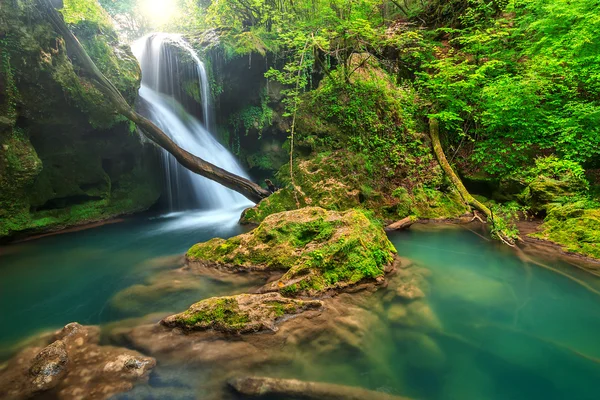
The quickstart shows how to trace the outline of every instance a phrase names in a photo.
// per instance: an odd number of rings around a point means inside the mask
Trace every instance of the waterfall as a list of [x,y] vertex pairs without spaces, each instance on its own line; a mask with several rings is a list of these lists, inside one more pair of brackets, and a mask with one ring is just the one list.
[[[204,65],[190,45],[180,35],[159,33],[146,36],[133,44],[132,49],[141,66],[142,72],[142,83],[139,91],[140,113],[152,121],[182,148],[199,157],[237,175],[247,177],[247,175],[230,152],[217,141],[210,132],[213,119],[209,83]],[[211,209],[237,208],[253,204],[241,195],[215,182],[200,176],[182,167],[169,152],[163,151],[162,153],[169,207],[171,211],[177,211],[202,208]],[[202,123],[190,111],[191,105],[185,103],[186,95],[182,87],[182,80],[197,83],[202,105]],[[186,60],[182,57],[190,57],[196,68],[186,67]]]

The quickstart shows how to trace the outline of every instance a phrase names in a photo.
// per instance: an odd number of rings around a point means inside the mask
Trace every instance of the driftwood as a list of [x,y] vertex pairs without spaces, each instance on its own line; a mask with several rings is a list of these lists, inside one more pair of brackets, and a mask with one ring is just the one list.
[[[442,168],[444,172],[450,179],[458,191],[463,200],[471,207],[481,212],[486,216],[487,220],[492,222],[494,225],[494,216],[490,209],[482,203],[475,199],[467,190],[462,181],[454,171],[448,161],[442,148],[439,136],[439,122],[434,119],[429,119],[430,131],[430,136],[433,149],[439,164]],[[497,230],[496,234],[501,241],[509,246],[514,247],[514,240],[510,238],[503,232]]]
[[239,377],[228,380],[228,385],[238,393],[245,397],[256,398],[279,396],[286,398],[292,398],[308,400],[408,400],[408,398],[391,395],[381,392],[373,391],[357,387],[327,383],[302,381],[293,379],[282,379],[263,377]]
[[414,224],[417,220],[416,218],[410,216],[403,219],[393,223],[385,227],[386,232],[387,231],[397,231],[407,229]]
[[83,47],[67,26],[62,17],[48,0],[38,0],[37,4],[39,9],[58,33],[64,38],[69,52],[90,77],[97,88],[104,94],[106,98],[115,108],[117,112],[136,124],[145,136],[174,156],[180,164],[191,171],[214,181],[243,195],[253,202],[257,202],[269,196],[270,192],[262,188],[257,184],[247,179],[231,173],[196,156],[181,148],[153,123],[135,111],[128,103],[111,81],[106,78],[91,59]]

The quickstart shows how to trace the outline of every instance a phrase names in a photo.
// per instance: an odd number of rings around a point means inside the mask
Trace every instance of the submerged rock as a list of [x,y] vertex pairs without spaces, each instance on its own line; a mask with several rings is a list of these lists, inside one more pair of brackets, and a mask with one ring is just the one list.
[[395,304],[390,307],[387,314],[388,319],[392,324],[408,328],[419,329],[425,329],[437,331],[442,329],[442,324],[437,315],[428,303],[422,300],[418,300],[410,303],[406,306],[401,304]]
[[212,329],[223,332],[236,333],[246,333],[266,330],[277,331],[276,323],[287,317],[301,313],[307,310],[322,308],[322,301],[313,300],[304,301],[285,298],[277,293],[269,293],[265,294],[244,294],[235,296],[211,298],[194,304],[185,312],[165,318],[161,322],[164,326],[177,327],[187,330],[205,330]]
[[67,365],[69,360],[66,349],[66,345],[63,341],[57,340],[43,349],[34,359],[29,371],[35,391],[42,391],[50,389],[56,386],[65,376],[67,372]]
[[227,270],[233,272],[264,271],[281,271],[286,273],[278,280],[270,283],[261,291],[278,291],[286,295],[316,295],[332,289],[343,289],[367,279],[382,279],[386,268],[391,267],[395,252],[394,248],[387,238],[381,226],[368,218],[362,211],[354,210],[343,212],[328,211],[314,206],[301,209],[270,215],[254,231],[227,240],[216,239],[193,246],[187,253],[188,263],[195,263],[203,266]]
[[317,382],[309,382],[292,379],[280,379],[264,377],[236,377],[228,381],[229,386],[234,389],[237,393],[254,398],[270,398],[274,396],[282,396],[285,398],[294,398],[328,400],[361,400],[365,399],[378,400],[408,400],[405,398],[352,386],[347,386],[329,383]]
[[26,348],[9,361],[4,369],[0,371],[0,397],[4,399],[26,399],[42,392],[51,391],[53,397],[60,399],[104,399],[120,392],[131,390],[135,382],[147,379],[150,371],[155,365],[155,360],[128,349],[99,345],[99,327],[83,326],[72,322],[56,333],[49,339],[52,343],[43,348],[37,347]]
[[413,300],[425,297],[424,293],[415,283],[412,282],[408,283],[403,283],[396,289],[396,293],[398,297],[408,300]]

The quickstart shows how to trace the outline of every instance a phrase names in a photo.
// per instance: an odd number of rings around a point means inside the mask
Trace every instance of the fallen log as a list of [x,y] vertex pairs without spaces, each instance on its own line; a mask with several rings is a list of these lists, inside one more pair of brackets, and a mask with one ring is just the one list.
[[127,102],[120,92],[113,84],[97,67],[80,43],[67,26],[62,17],[54,7],[49,0],[37,0],[38,8],[47,19],[59,35],[63,37],[70,53],[90,77],[95,86],[104,94],[106,98],[115,108],[117,112],[136,124],[146,137],[173,155],[181,165],[193,172],[216,182],[243,195],[252,201],[257,203],[272,194],[257,184],[247,179],[231,173],[192,154],[180,147],[156,125],[135,111]]
[[417,218],[410,216],[403,219],[393,223],[385,227],[386,232],[387,231],[395,231],[407,229],[415,223],[417,222]]
[[275,396],[281,396],[285,398],[293,398],[309,400],[362,400],[366,399],[373,400],[410,400],[407,398],[401,397],[381,392],[373,391],[357,387],[328,383],[303,381],[292,379],[282,379],[263,377],[237,377],[229,380],[228,385],[239,394],[245,397],[255,398],[259,398]]

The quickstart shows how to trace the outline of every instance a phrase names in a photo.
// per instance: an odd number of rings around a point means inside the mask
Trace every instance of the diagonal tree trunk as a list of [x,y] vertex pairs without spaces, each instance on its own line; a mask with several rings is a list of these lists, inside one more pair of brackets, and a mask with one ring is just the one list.
[[257,184],[247,179],[231,173],[196,156],[181,148],[153,123],[138,113],[132,108],[114,85],[102,73],[91,59],[81,44],[69,29],[64,20],[48,0],[37,0],[38,8],[52,25],[58,34],[63,37],[71,54],[75,56],[80,66],[84,68],[100,91],[105,95],[107,100],[115,107],[116,111],[137,125],[145,136],[174,156],[180,164],[191,171],[221,184],[243,195],[253,202],[257,202],[269,196],[270,192],[262,188]]
[[[462,181],[454,171],[447,160],[440,141],[439,134],[439,122],[434,119],[429,119],[430,133],[430,137],[432,142],[432,146],[437,159],[444,172],[450,179],[460,194],[463,200],[471,207],[483,213],[490,222],[496,227],[495,217],[490,209],[482,203],[474,198],[467,190]],[[514,240],[500,230],[495,230],[495,235],[504,243],[510,246],[514,246]]]

